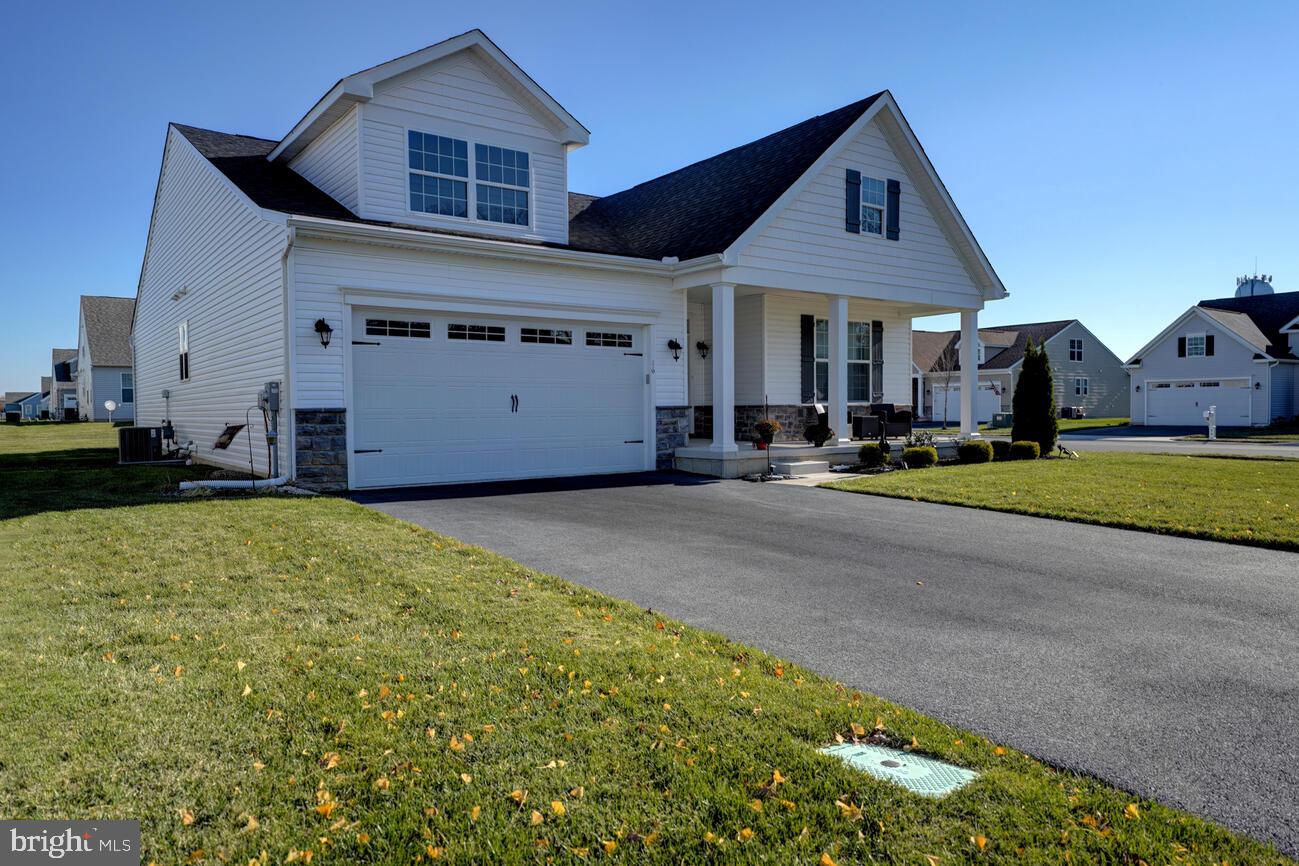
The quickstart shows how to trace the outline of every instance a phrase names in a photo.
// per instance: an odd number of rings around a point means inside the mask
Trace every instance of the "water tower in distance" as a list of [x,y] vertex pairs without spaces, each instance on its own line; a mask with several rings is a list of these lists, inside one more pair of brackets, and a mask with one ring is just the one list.
[[1251,297],[1274,294],[1274,290],[1271,284],[1272,275],[1257,275],[1237,277],[1237,287],[1234,296],[1238,298]]

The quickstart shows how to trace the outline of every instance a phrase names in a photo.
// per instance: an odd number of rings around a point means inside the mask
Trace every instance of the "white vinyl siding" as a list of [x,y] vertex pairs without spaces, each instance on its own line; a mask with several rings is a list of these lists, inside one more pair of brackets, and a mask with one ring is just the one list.
[[354,213],[358,210],[359,166],[358,161],[358,109],[353,108],[316,139],[289,163],[291,168]]
[[1296,401],[1296,384],[1299,378],[1296,374],[1296,363],[1281,363],[1271,369],[1271,389],[1270,418],[1274,420],[1281,419],[1293,419],[1299,412],[1299,405]]
[[[1128,417],[1130,413],[1129,391],[1130,387],[1129,375],[1122,365],[1122,361],[1078,322],[1072,322],[1045,342],[1045,346],[1052,365],[1057,406],[1082,406],[1090,417]],[[1086,378],[1086,394],[1077,393],[1075,378]],[[1010,410],[1009,395],[1005,401],[1005,410]],[[1016,379],[1020,368],[1015,367]]]
[[[286,239],[285,227],[266,220],[174,129],[169,135],[137,303],[135,330],[136,419],[142,424],[157,425],[168,415],[161,391],[170,390],[170,415],[180,442],[193,441],[197,459],[234,467],[248,466],[247,440],[242,432],[229,451],[214,451],[211,444],[227,423],[243,423],[245,409],[255,403],[258,390],[267,381],[285,378],[285,354],[281,257]],[[178,383],[178,324],[190,322],[191,381]],[[263,434],[259,419],[255,422],[253,458],[259,472],[267,472]],[[177,301],[171,297],[182,288],[187,292]]]
[[[686,404],[686,358],[674,362],[666,341],[685,338],[685,305],[666,277],[497,260],[478,257],[322,241],[299,236],[292,255],[296,316],[293,326],[296,362],[294,381],[294,404],[303,407],[335,407],[345,405],[343,362],[348,340],[336,338],[329,348],[322,348],[311,327],[315,320],[322,317],[331,322],[344,321],[344,292],[395,293],[413,301],[423,294],[489,305],[507,316],[514,310],[555,305],[652,311],[651,341],[645,348],[654,365],[654,404],[677,406]],[[580,319],[601,320],[595,312]]]
[[[741,405],[757,405],[763,402],[764,335],[764,320],[765,298],[761,296],[748,296],[735,299],[735,401]],[[711,373],[711,352],[707,361]],[[711,344],[712,340],[710,333],[705,339]]]
[[[795,404],[801,402],[801,314],[824,318],[828,315],[828,300],[818,295],[797,296],[783,295],[766,295],[766,391],[771,404]],[[887,305],[854,299],[849,302],[848,317],[850,321],[861,322],[881,321],[883,325],[883,401],[904,405],[911,404],[911,318],[898,313]]]
[[[460,53],[377,85],[373,99],[360,108],[362,185],[360,216],[365,218],[477,231],[504,236],[537,238],[562,243],[568,242],[567,151],[556,135],[525,103],[468,53]],[[409,210],[408,129],[469,141],[471,162],[474,142],[528,153],[531,189],[527,200],[531,226],[514,226],[477,219],[471,187],[470,220],[418,213]]]
[[[917,191],[909,175],[887,141],[878,120],[871,121],[857,137],[832,158],[824,169],[739,254],[740,266],[787,274],[787,279],[803,288],[813,288],[830,291],[928,303],[969,305],[981,302],[979,291],[951,243]],[[844,231],[845,176],[848,169],[860,170],[864,176],[900,180],[900,240],[894,241]]]
[[[1254,363],[1255,351],[1201,313],[1193,311],[1190,319],[1172,329],[1163,339],[1148,347],[1141,358],[1141,366],[1131,373],[1131,417],[1134,424],[1159,424],[1159,418],[1146,418],[1149,391],[1148,383],[1179,381],[1204,381],[1246,379],[1251,381],[1250,417],[1254,425],[1265,425],[1270,421],[1272,410],[1271,371],[1267,363]],[[1214,335],[1214,355],[1206,357],[1178,357],[1178,339],[1191,333]],[[1142,392],[1135,391],[1137,386],[1142,386]]]

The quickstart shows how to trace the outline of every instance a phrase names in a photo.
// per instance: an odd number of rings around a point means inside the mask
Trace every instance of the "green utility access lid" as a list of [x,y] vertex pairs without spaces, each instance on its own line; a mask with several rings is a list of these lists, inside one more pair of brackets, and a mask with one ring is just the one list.
[[962,787],[977,777],[978,773],[939,760],[896,749],[875,745],[844,743],[821,748],[823,753],[837,757],[854,767],[876,777],[901,786],[915,793],[930,797],[939,798]]

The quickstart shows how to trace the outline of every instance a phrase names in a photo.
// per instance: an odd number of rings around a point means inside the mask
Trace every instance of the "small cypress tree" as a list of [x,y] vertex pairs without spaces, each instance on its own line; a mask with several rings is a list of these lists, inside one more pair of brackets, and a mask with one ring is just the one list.
[[1054,449],[1058,431],[1054,393],[1053,376],[1049,358],[1044,348],[1040,348],[1029,338],[1013,398],[1014,420],[1012,430],[1013,441],[1033,441],[1038,443],[1043,455],[1049,454]]

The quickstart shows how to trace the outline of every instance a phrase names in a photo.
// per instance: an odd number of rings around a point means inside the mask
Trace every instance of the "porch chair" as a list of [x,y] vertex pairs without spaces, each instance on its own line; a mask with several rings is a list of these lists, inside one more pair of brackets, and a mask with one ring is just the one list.
[[869,405],[871,414],[876,417],[883,426],[884,436],[889,437],[905,437],[910,435],[912,431],[913,414],[909,409],[897,409],[893,403],[877,403]]

